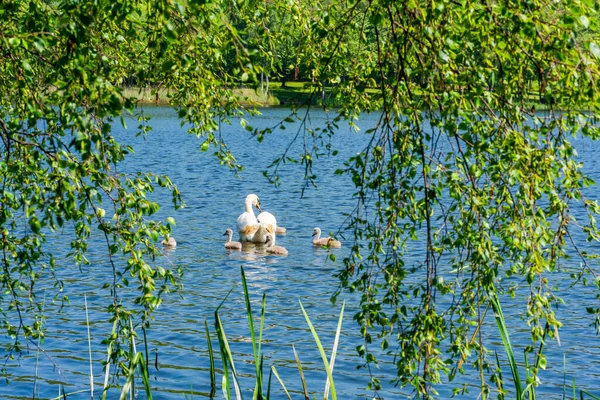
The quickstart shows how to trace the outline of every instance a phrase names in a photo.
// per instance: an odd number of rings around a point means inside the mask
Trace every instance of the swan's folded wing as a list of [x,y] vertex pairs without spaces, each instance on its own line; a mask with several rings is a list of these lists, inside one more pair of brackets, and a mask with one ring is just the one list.
[[277,227],[271,224],[263,224],[263,225],[265,229],[269,234],[273,234],[275,232],[276,228]]
[[243,226],[240,231],[241,234],[250,235],[254,234],[259,229],[260,225],[258,224],[249,224],[244,226]]

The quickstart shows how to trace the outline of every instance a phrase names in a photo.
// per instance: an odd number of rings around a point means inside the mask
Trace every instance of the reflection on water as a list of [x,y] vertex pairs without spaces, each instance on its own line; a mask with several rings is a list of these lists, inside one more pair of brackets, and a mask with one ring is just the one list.
[[[179,187],[187,206],[175,212],[167,207],[171,202],[169,194],[158,191],[150,196],[164,205],[156,218],[174,217],[178,222],[172,233],[179,243],[175,249],[164,249],[164,261],[186,269],[181,293],[166,296],[147,335],[151,381],[157,399],[180,399],[187,395],[198,397],[207,396],[210,389],[204,321],[208,322],[213,336],[214,312],[218,306],[245,391],[252,390],[254,368],[239,268],[244,267],[255,314],[259,313],[263,292],[267,297],[264,339],[265,366],[275,365],[288,388],[297,394],[302,392],[291,344],[298,351],[312,397],[323,392],[325,376],[320,357],[299,306],[301,301],[317,330],[325,347],[331,348],[341,304],[332,305],[329,300],[338,283],[334,276],[341,266],[339,262],[349,251],[350,245],[331,250],[337,257],[337,262],[330,261],[327,250],[312,246],[312,230],[317,225],[325,232],[336,232],[355,206],[352,182],[346,177],[333,174],[343,161],[361,149],[366,139],[348,129],[340,129],[333,141],[340,155],[315,160],[318,188],[308,188],[302,198],[304,170],[285,163],[280,170],[281,186],[271,186],[262,175],[262,170],[284,151],[295,134],[295,129],[278,130],[260,144],[245,130],[236,126],[223,126],[222,136],[245,169],[237,177],[209,154],[199,152],[200,140],[181,129],[174,112],[164,107],[147,110],[152,116],[153,131],[145,141],[125,131],[117,131],[118,139],[133,145],[136,151],[120,169],[125,172],[148,171],[169,175]],[[12,385],[0,384],[0,398],[32,398],[34,388],[40,398],[57,397],[58,382],[64,382],[66,392],[89,389],[89,357],[83,292],[87,293],[95,386],[101,388],[104,378],[101,364],[106,358],[106,349],[101,343],[112,328],[104,308],[110,293],[100,287],[112,276],[101,236],[90,239],[90,267],[59,269],[57,278],[66,281],[65,293],[71,301],[63,308],[50,300],[54,294],[50,286],[46,308],[48,333],[42,347],[46,354],[38,352],[32,344],[23,358],[8,365]],[[556,311],[567,325],[561,333],[561,348],[555,342],[547,343],[549,369],[541,374],[544,392],[562,393],[563,371],[563,354],[567,354],[567,369],[577,376],[577,387],[593,389],[600,367],[593,360],[600,359],[600,347],[580,307],[564,307]],[[249,192],[258,194],[262,206],[274,214],[288,233],[277,237],[277,244],[287,248],[289,256],[266,255],[264,245],[245,244],[242,251],[230,251],[223,248],[225,228],[235,228],[237,216],[244,211],[244,199]],[[355,369],[361,362],[354,349],[361,344],[353,318],[357,299],[347,294],[345,319],[334,374],[339,398],[373,397],[373,393],[366,390],[369,376],[365,369]],[[272,126],[284,116],[285,110],[267,109],[251,123],[258,128]],[[593,300],[593,288],[588,294],[581,291],[564,295],[565,303],[581,305]],[[517,299],[504,305],[506,316],[520,322],[518,311],[524,309]],[[394,378],[394,366],[383,365],[371,371],[384,381]],[[398,398],[404,391],[385,384],[381,397]],[[493,345],[502,357],[502,349],[491,319],[488,326]],[[516,347],[526,339],[527,332],[515,331],[512,339]],[[593,158],[596,144],[587,144],[581,155]],[[378,116],[365,116],[359,125],[365,130]],[[312,117],[313,126],[325,121],[326,116],[317,112]],[[300,153],[303,143],[294,143],[289,151]]]

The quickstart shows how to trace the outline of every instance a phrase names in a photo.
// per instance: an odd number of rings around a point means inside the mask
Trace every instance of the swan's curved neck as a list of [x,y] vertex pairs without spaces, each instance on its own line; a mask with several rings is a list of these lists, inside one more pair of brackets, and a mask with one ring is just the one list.
[[251,198],[247,198],[245,202],[245,211],[249,213],[254,214],[252,206],[252,200]]

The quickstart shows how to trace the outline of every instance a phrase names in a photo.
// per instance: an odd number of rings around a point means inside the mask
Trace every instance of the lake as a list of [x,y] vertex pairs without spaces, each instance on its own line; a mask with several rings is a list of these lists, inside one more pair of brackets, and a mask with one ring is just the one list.
[[[253,384],[252,350],[241,284],[240,267],[245,269],[255,314],[259,312],[262,293],[267,295],[267,311],[264,335],[265,371],[274,364],[287,387],[297,397],[301,397],[301,387],[292,349],[294,345],[302,362],[311,397],[322,395],[326,377],[318,351],[300,309],[299,300],[304,305],[326,349],[331,349],[342,300],[347,300],[343,329],[333,376],[339,398],[398,398],[409,396],[410,391],[385,383],[395,377],[393,365],[385,364],[370,371],[385,384],[378,394],[368,390],[369,371],[355,368],[363,363],[354,350],[362,343],[352,316],[357,312],[357,296],[344,294],[334,306],[329,300],[337,285],[336,272],[342,268],[341,259],[348,254],[350,245],[332,250],[338,261],[329,260],[327,250],[313,248],[311,243],[313,228],[318,226],[326,233],[336,233],[357,204],[352,198],[354,187],[349,177],[333,174],[346,159],[362,149],[369,138],[341,124],[333,145],[340,152],[334,157],[321,157],[314,162],[317,187],[305,186],[303,166],[285,163],[280,169],[280,187],[272,186],[263,176],[262,171],[288,148],[293,156],[314,145],[301,139],[292,142],[297,133],[297,123],[284,130],[276,129],[261,144],[235,121],[231,125],[223,124],[220,133],[244,169],[237,176],[208,152],[200,152],[201,139],[188,135],[180,125],[174,110],[160,107],[146,107],[153,130],[145,140],[115,123],[115,136],[124,143],[131,144],[136,151],[120,167],[122,172],[150,171],[169,175],[181,192],[187,207],[176,211],[170,208],[170,194],[158,191],[151,197],[164,205],[155,219],[173,216],[177,222],[173,235],[179,243],[175,249],[165,252],[164,261],[186,268],[182,291],[165,297],[147,334],[151,381],[154,399],[205,398],[209,391],[209,366],[204,320],[209,322],[215,348],[214,311],[229,293],[219,312],[231,345],[245,397],[250,397]],[[100,396],[104,377],[101,363],[106,360],[106,347],[100,343],[110,332],[112,325],[107,322],[104,307],[110,294],[109,290],[100,288],[107,270],[105,246],[99,236],[90,241],[90,265],[79,269],[73,265],[58,270],[58,278],[64,281],[69,303],[52,302],[53,290],[48,288],[46,312],[46,339],[39,354],[32,345],[18,361],[7,363],[9,383],[0,382],[0,399],[56,398],[62,385],[67,393],[80,392],[68,398],[89,398],[89,363],[85,299],[88,307],[96,398]],[[565,326],[561,331],[561,344],[549,341],[546,349],[549,369],[541,373],[542,386],[537,393],[548,398],[562,398],[564,382],[569,386],[575,377],[577,387],[594,391],[600,375],[600,345],[584,306],[594,301],[594,289],[564,292],[565,305],[556,311]],[[287,247],[289,255],[285,257],[268,255],[261,251],[247,252],[226,251],[223,246],[225,228],[235,228],[237,216],[244,211],[244,200],[248,193],[256,193],[260,198],[262,209],[274,214],[288,234],[277,237],[277,244]],[[287,109],[263,109],[260,116],[248,117],[251,125],[262,128],[274,126],[287,115]],[[599,144],[582,140],[577,143],[582,160],[589,163],[588,172],[600,181],[600,167],[593,163]],[[522,305],[517,299],[504,305],[507,318],[520,322]],[[486,334],[493,349],[503,352],[499,336],[491,319]],[[527,331],[515,331],[512,340],[520,363]],[[310,124],[314,127],[324,126],[329,117],[320,110],[311,112]],[[376,123],[378,115],[364,115],[358,124],[363,131]],[[272,387],[281,399],[280,386],[273,377]],[[477,376],[468,376],[464,381],[477,385]],[[58,252],[66,252],[61,243],[53,243]],[[142,398],[146,397],[140,385],[137,395]],[[507,368],[502,375],[507,380],[511,373]],[[475,389],[464,398],[475,398]],[[221,397],[219,376],[217,398]],[[108,398],[114,398],[118,392],[113,390]]]

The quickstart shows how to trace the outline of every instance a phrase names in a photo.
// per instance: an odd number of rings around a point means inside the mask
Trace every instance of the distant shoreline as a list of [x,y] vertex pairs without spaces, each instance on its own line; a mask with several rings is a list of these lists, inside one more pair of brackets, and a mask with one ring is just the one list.
[[[311,85],[304,82],[287,82],[285,87],[281,87],[281,82],[270,82],[269,89],[267,95],[253,88],[233,88],[232,91],[243,106],[269,107],[286,106],[294,103],[299,104],[317,104],[320,98],[311,95]],[[143,105],[172,105],[168,97],[169,91],[166,89],[155,89],[124,85],[122,88],[124,96],[137,99],[137,103]]]
[[[331,107],[339,106],[341,100],[330,97],[331,88],[325,88],[324,97],[321,96],[321,92],[315,93],[315,87],[308,82],[294,82],[286,82],[286,86],[282,87],[280,82],[271,82],[269,86],[269,90],[267,94],[261,93],[257,90],[249,87],[243,88],[233,88],[232,91],[242,106],[253,107],[271,107],[288,106],[293,104],[302,105],[321,105],[324,103]],[[171,105],[167,89],[145,89],[134,86],[122,86],[123,96],[137,99],[137,103],[141,105],[149,105],[166,106]],[[535,99],[535,95],[530,94],[523,104],[530,112],[547,110],[549,106]]]
[[[281,101],[271,90],[268,94],[262,94],[251,88],[235,88],[231,90],[243,106],[256,106],[265,107],[278,106],[288,104],[289,101]],[[163,106],[171,104],[168,94],[168,89],[145,89],[134,86],[123,86],[123,96],[137,99],[137,104],[148,105],[161,105]],[[297,91],[278,88],[277,92],[285,91],[290,92],[285,97],[289,100],[289,98],[297,97],[298,102],[303,97],[303,93],[298,93],[298,97],[293,94]]]

